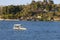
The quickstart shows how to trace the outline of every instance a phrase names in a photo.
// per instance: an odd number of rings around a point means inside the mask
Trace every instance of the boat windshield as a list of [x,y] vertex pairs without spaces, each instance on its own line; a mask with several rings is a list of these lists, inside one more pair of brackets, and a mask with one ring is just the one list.
[[14,27],[22,27],[22,25],[20,24],[14,24]]

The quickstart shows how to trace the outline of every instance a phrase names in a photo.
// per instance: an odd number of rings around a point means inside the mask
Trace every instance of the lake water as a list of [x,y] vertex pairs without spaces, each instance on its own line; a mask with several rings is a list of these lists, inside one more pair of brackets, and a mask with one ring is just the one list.
[[[46,22],[42,21],[44,22],[40,21],[0,21],[0,40],[60,40],[60,22]],[[15,24],[22,24],[26,29],[27,27],[27,30],[23,30],[25,31],[21,30],[13,30],[13,25]]]

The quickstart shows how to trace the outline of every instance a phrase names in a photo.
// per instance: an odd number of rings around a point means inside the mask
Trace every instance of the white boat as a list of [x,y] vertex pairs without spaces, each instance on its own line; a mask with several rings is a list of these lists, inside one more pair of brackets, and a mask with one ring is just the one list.
[[27,28],[25,28],[20,24],[14,24],[14,25],[13,29],[16,30],[27,30]]

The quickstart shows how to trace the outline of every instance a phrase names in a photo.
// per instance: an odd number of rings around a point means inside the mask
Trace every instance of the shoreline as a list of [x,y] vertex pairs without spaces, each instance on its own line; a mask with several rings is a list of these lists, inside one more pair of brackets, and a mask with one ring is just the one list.
[[19,19],[0,19],[0,21],[4,21],[2,20],[7,21],[19,21]]
[[29,20],[25,20],[13,19],[0,19],[0,21],[49,21],[54,22],[55,21],[59,22],[60,20],[31,20],[33,19]]

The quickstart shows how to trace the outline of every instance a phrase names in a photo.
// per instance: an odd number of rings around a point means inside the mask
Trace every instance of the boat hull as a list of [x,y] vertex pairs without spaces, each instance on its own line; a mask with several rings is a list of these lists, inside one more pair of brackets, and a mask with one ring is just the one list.
[[15,30],[28,30],[25,28],[12,28]]

